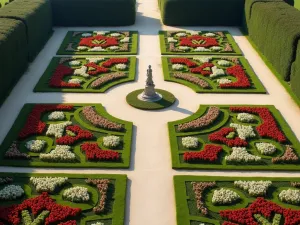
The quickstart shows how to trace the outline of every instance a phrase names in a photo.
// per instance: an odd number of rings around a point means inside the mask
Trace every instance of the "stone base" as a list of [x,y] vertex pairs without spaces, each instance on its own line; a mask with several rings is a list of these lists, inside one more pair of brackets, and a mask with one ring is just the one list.
[[158,101],[162,99],[162,95],[156,92],[155,91],[155,95],[153,96],[149,96],[144,93],[146,92],[142,92],[142,93],[138,95],[138,99],[142,101],[150,102],[154,102]]

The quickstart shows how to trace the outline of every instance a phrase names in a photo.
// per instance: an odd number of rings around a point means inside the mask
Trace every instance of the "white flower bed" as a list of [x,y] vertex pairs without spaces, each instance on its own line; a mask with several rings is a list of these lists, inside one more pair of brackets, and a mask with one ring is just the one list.
[[80,66],[81,65],[81,61],[75,60],[71,61],[69,63],[70,66]]
[[118,70],[125,70],[127,67],[127,65],[125,64],[117,64],[116,67]]
[[125,37],[119,41],[122,43],[129,43],[130,41],[130,37]]
[[90,33],[84,33],[80,36],[85,37],[91,37],[93,35]]
[[240,196],[235,192],[229,189],[221,188],[222,189],[216,190],[214,191],[212,199],[212,203],[216,205],[224,205],[233,203],[240,199]]
[[97,47],[94,47],[88,50],[88,51],[93,52],[99,52],[108,51],[100,46]]
[[110,32],[108,31],[95,31],[93,32],[97,35],[105,35]]
[[74,79],[70,79],[68,82],[68,83],[75,84],[80,84],[84,81],[83,80],[76,78],[72,78]]
[[206,63],[211,61],[212,59],[212,57],[194,57],[193,60],[203,63]]
[[213,66],[215,67],[212,67],[212,74],[210,74],[210,77],[213,78],[225,75],[225,73],[223,69],[219,69],[217,66]]
[[290,189],[286,190],[284,190],[280,192],[279,197],[279,199],[283,202],[284,202],[292,204],[296,204],[296,205],[300,203],[300,190]]
[[172,67],[173,70],[175,70],[179,71],[184,69],[184,66],[180,64],[173,64]]
[[243,190],[248,192],[249,194],[250,195],[255,197],[260,196],[265,196],[267,193],[268,188],[272,185],[272,182],[270,181],[235,181],[234,184],[237,187],[243,189]]
[[114,148],[120,145],[121,139],[120,141],[120,137],[116,136],[112,136],[114,135],[110,136],[107,136],[103,138],[103,145],[106,147],[110,148]]
[[209,48],[211,49],[209,50],[216,51],[220,51],[223,49],[221,47],[217,46],[213,46]]
[[186,148],[197,148],[199,143],[198,138],[194,137],[189,137],[191,136],[182,138],[182,145]]
[[178,49],[182,50],[186,51],[184,50],[189,50],[191,48],[187,46],[179,46]]
[[113,50],[118,50],[119,48],[119,46],[111,46],[109,47],[108,48],[108,49]]
[[46,145],[46,141],[42,140],[33,140],[26,142],[25,147],[30,151],[34,152],[38,153],[36,152],[41,152],[45,146]]
[[[187,31],[188,34],[190,34],[190,35],[198,35],[199,33],[198,31]],[[200,32],[201,33],[201,32]]]
[[103,225],[105,224],[101,222],[97,222],[92,224],[90,225]]
[[72,152],[70,151],[71,147],[66,145],[57,145],[55,149],[50,152],[51,153],[40,154],[39,158],[43,161],[56,162],[72,162],[76,159],[76,155]]
[[197,47],[197,48],[193,50],[196,52],[210,52],[211,50],[207,48],[203,47]]
[[61,120],[65,119],[65,115],[64,112],[60,111],[55,111],[51,113],[48,115],[48,120]]
[[68,178],[66,177],[32,177],[31,176],[30,181],[35,187],[36,191],[40,193],[42,192],[46,192],[50,193],[55,191],[56,188],[61,186],[65,184],[67,182]]
[[229,79],[225,78],[220,78],[222,79],[218,79],[216,80],[218,84],[228,84],[233,82]]
[[88,50],[88,47],[84,46],[79,46],[78,45],[77,50],[82,51]]
[[111,33],[110,36],[114,37],[118,37],[122,35],[119,33]]
[[204,36],[209,37],[215,37],[217,35],[213,33],[207,33],[205,34],[204,35]]
[[169,37],[168,39],[168,43],[177,43],[178,41],[172,37]]
[[7,185],[9,186],[5,186],[1,191],[0,189],[0,199],[3,200],[14,200],[20,197],[24,194],[24,191],[21,186],[17,185]]
[[63,136],[64,131],[66,127],[72,124],[71,120],[66,122],[55,124],[50,124],[47,130],[46,135],[49,136],[56,136],[54,137],[59,138]]
[[105,60],[105,58],[100,58],[96,57],[98,58],[95,57],[93,58],[87,58],[88,62],[92,63],[96,63],[96,64],[100,62]]
[[221,66],[226,66],[226,67],[231,65],[231,63],[229,61],[225,60],[220,60],[216,63]]
[[89,196],[88,189],[86,187],[82,187],[78,186],[77,187],[73,187],[65,190],[63,193],[63,198],[69,201],[74,202],[84,202],[89,201],[90,197]]
[[266,155],[272,155],[276,150],[276,146],[270,143],[256,143],[256,145],[255,143],[256,147],[261,154]]
[[231,127],[235,128],[238,134],[239,138],[240,138],[244,140],[246,140],[248,138],[255,137],[256,135],[254,131],[252,126],[247,126],[239,124],[233,123],[231,123],[230,126]]
[[177,33],[176,36],[180,37],[184,37],[188,35],[187,34],[183,32],[179,32],[181,33]]
[[230,155],[225,157],[225,161],[230,162],[239,162],[237,163],[243,162],[247,163],[248,162],[259,162],[261,161],[261,157],[252,155],[249,153],[247,151],[245,147],[233,147],[232,150],[233,150],[231,154]]
[[241,122],[252,122],[256,119],[255,118],[252,114],[246,113],[239,113],[237,116],[237,120],[239,120]]
[[87,72],[88,68],[85,66],[81,66],[83,67],[74,70],[73,74],[76,75],[84,77],[89,77],[89,74]]

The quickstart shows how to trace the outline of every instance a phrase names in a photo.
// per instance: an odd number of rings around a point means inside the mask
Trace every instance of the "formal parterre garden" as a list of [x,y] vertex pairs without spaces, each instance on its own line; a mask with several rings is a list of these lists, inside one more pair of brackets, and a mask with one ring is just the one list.
[[125,212],[126,186],[127,179],[126,175],[99,175],[53,174],[8,174],[0,173],[0,225],[33,224],[82,225],[123,225]]
[[0,165],[19,166],[50,167],[89,167],[128,168],[130,163],[130,158],[132,131],[132,123],[115,118],[107,113],[101,104],[26,104],[21,111],[13,126],[1,146]]
[[232,57],[228,56],[199,56],[195,57],[163,57],[162,61],[164,77],[165,80],[182,84],[187,86],[198,92],[225,92],[233,93],[266,93],[265,89],[245,58],[241,56]]
[[54,57],[44,74],[40,79],[34,90],[34,91],[39,92],[96,92],[103,93],[108,89],[118,84],[133,81],[135,80],[136,66],[136,57],[103,57],[100,56],[96,57]]
[[194,169],[198,168],[213,169],[270,170],[300,170],[299,162],[300,146],[299,141],[281,115],[274,106],[236,105],[201,105],[198,111],[190,117],[177,121],[168,123],[169,130],[173,168],[179,168]]
[[170,55],[185,54],[189,55],[208,54],[214,54],[237,55],[242,55],[242,53],[238,46],[229,32],[225,31],[214,32],[208,31],[159,31],[160,42],[161,52],[164,55]]
[[241,177],[212,177],[190,176],[175,176],[174,179],[178,225],[200,225],[271,225],[296,225],[300,224],[300,178],[259,178],[253,177],[249,178]]
[[56,55],[74,55],[78,54],[83,55],[101,55],[108,54],[113,55],[124,54],[122,55],[137,54],[138,32],[134,31],[73,31],[69,31],[63,41]]

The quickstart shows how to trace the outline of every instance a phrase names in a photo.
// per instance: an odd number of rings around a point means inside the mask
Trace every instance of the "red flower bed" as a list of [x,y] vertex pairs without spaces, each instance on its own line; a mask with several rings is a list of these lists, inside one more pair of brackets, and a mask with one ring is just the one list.
[[183,64],[189,67],[193,67],[197,66],[197,64],[191,60],[187,58],[171,58],[170,60],[172,64]]
[[93,70],[88,70],[87,74],[88,73],[90,75],[96,75],[101,73],[105,73],[109,71],[110,70],[101,66],[98,66],[96,63],[92,62],[91,63],[87,63],[85,66],[89,68],[90,67],[95,69]]
[[200,47],[206,47],[219,46],[219,44],[215,38],[201,36],[199,35],[195,35],[188,37],[184,37],[180,38],[180,42],[179,45],[182,46],[188,46],[193,48]]
[[127,64],[129,60],[127,59],[129,58],[112,58],[110,59],[109,59],[102,64],[102,66],[106,67],[110,67],[116,64]]
[[71,75],[72,75],[74,70],[73,69],[62,64],[59,64],[55,70],[49,81],[49,86],[52,87],[61,88],[66,87],[73,88],[80,87],[80,84],[70,83],[66,83],[68,82],[63,81],[64,76]]
[[74,137],[66,135],[57,139],[56,142],[57,144],[62,145],[72,145],[78,141],[85,140],[89,140],[93,138],[93,134],[90,132],[86,130],[81,129],[81,127],[77,125],[66,126],[66,130],[68,130],[76,134]]
[[275,213],[283,215],[285,221],[284,225],[298,225],[300,222],[300,211],[298,210],[287,209],[283,208],[275,203],[267,200],[261,197],[259,197],[247,208],[240,209],[236,210],[226,210],[220,211],[221,217],[228,220],[233,222],[224,222],[223,225],[235,225],[239,224],[250,225],[259,225],[259,223],[254,219],[253,214],[260,214],[267,218],[271,219],[271,218]]
[[77,225],[77,224],[76,220],[71,220],[69,221],[60,223],[57,225]]
[[219,142],[226,145],[230,147],[245,147],[249,144],[246,141],[238,137],[233,138],[235,139],[229,139],[225,137],[230,133],[235,131],[235,128],[227,127],[221,129],[220,130],[213,133],[208,136],[210,142]]
[[262,120],[262,124],[256,127],[256,129],[258,133],[261,137],[268,137],[280,142],[280,143],[284,143],[287,139],[283,133],[282,133],[277,125],[276,121],[269,109],[264,107],[230,107],[231,112],[243,112],[250,113],[258,115]]
[[194,68],[193,67],[190,71],[193,73],[198,73],[204,75],[202,76],[206,76],[212,74],[212,71],[210,69],[208,70],[203,70],[208,67],[209,68],[210,68],[214,67],[214,64],[206,62],[207,63],[203,63],[201,66]]
[[39,104],[41,105],[35,105],[30,114],[28,115],[26,123],[22,129],[19,134],[19,138],[26,138],[31,135],[40,134],[42,134],[46,127],[46,123],[40,121],[40,119],[43,113],[57,110],[64,111],[69,111],[73,110],[73,106],[69,105],[46,105]]
[[96,36],[84,38],[81,38],[80,43],[79,41],[79,46],[86,46],[91,48],[96,47],[101,47],[105,48],[111,46],[118,46],[119,44],[118,39],[114,37],[108,37],[100,35],[98,35]]
[[117,152],[110,150],[104,150],[100,149],[96,143],[85,143],[81,145],[81,149],[84,153],[85,152],[87,160],[104,161],[118,161],[120,158],[120,154]]
[[205,145],[203,150],[199,152],[185,152],[184,155],[184,161],[189,162],[205,161],[214,162],[218,160],[218,154],[222,151],[222,147],[221,146],[213,145]]
[[224,84],[220,84],[220,88],[247,88],[251,87],[251,84],[242,66],[238,65],[236,65],[226,69],[227,74],[231,75],[235,77],[236,77],[237,81],[235,82]]
[[[50,224],[56,224],[60,222],[60,221],[64,221],[71,217],[75,217],[81,213],[81,208],[72,208],[67,206],[63,206],[56,204],[54,200],[49,197],[48,193],[45,192],[37,197],[29,199],[24,200],[21,204],[17,205],[13,205],[8,207],[0,207],[0,220],[5,221],[5,224],[10,223],[8,224],[18,225],[22,222],[21,215],[22,210],[29,210],[35,217],[44,210],[46,210],[50,212],[48,216],[45,220],[43,224],[47,225]],[[72,225],[69,222],[68,225]],[[64,225],[68,224],[65,222]]]

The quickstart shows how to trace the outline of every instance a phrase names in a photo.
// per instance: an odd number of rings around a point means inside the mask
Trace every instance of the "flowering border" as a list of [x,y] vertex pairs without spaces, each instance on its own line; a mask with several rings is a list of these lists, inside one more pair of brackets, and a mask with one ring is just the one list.
[[[300,170],[300,143],[280,113],[274,106],[238,105],[202,105],[196,113],[184,119],[168,123],[169,137],[171,146],[172,162],[172,167],[178,169],[217,169],[240,170]],[[206,118],[207,113],[213,106],[218,107],[220,112],[217,120],[212,122],[209,126],[197,129],[179,130],[178,127],[183,124],[189,124],[193,121],[197,121],[202,118]],[[271,155],[262,155],[254,144],[262,142],[275,144],[277,150]],[[185,148],[182,144],[182,138],[187,136],[197,137],[200,143],[198,147],[192,150]],[[238,121],[237,114],[245,112],[251,113],[255,115],[256,121],[248,123]],[[224,151],[203,151],[206,147],[212,145],[218,147]],[[202,159],[207,158],[215,159],[209,163],[202,160],[197,160],[197,158]],[[244,153],[237,157],[237,152]],[[207,118],[204,122],[208,122],[211,118]]]

